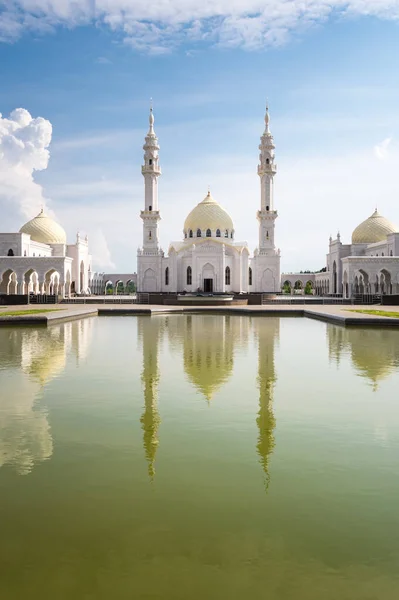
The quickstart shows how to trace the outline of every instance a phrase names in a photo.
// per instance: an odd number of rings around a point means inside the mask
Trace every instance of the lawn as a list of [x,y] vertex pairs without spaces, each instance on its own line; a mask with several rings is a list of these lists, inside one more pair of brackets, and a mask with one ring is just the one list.
[[65,310],[63,309],[25,309],[27,310],[5,311],[1,311],[0,309],[0,317],[3,316],[19,316],[32,315],[45,313],[58,311],[61,310]]
[[360,309],[358,310],[350,310],[350,312],[354,312],[359,313],[368,314],[376,316],[390,317],[393,318],[399,318],[399,312],[393,312],[380,310]]

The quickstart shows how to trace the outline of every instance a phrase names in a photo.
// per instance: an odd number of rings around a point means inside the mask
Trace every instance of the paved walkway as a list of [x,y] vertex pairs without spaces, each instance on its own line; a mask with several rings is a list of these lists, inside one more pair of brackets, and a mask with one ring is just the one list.
[[[276,305],[223,307],[192,306],[188,307],[174,306],[114,304],[109,305],[99,304],[86,305],[82,304],[65,305],[37,305],[0,307],[0,324],[49,324],[91,316],[172,314],[207,312],[226,314],[248,314],[284,316],[301,316],[346,325],[389,326],[399,326],[399,319],[352,312],[354,310],[374,310],[399,312],[399,306],[373,306],[311,305]],[[15,316],[1,316],[5,312],[32,310],[40,310],[40,308],[47,309],[59,309],[51,312],[39,314]]]

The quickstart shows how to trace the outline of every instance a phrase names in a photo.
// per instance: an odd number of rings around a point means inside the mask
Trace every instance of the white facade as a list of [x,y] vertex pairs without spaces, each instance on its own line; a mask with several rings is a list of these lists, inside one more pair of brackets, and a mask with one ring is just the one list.
[[280,289],[280,252],[276,250],[274,241],[275,223],[277,212],[274,207],[273,187],[276,169],[274,152],[275,148],[269,125],[270,117],[266,109],[265,130],[261,138],[258,172],[261,184],[260,209],[257,214],[259,225],[259,245],[251,259],[247,242],[235,242],[235,230],[231,217],[212,197],[210,193],[190,212],[184,224],[182,241],[170,242],[168,256],[165,255],[159,244],[159,230],[160,214],[158,192],[158,179],[161,174],[159,163],[159,145],[154,129],[154,116],[151,108],[149,130],[145,139],[142,172],[145,184],[144,209],[140,215],[143,221],[143,243],[138,252],[137,288],[139,292],[173,293],[202,291],[210,293],[275,292]]
[[339,232],[335,240],[330,238],[326,264],[326,272],[315,274],[315,289],[319,293],[342,294],[346,299],[358,294],[399,294],[399,232],[397,227],[380,215],[377,210],[354,230],[351,244],[342,244]]
[[42,211],[36,217],[23,226],[19,233],[0,233],[0,294],[53,294],[63,296],[68,296],[74,292],[79,294],[87,291],[89,286],[91,267],[91,256],[89,252],[88,238],[81,238],[78,233],[75,244],[67,244],[65,230]]
[[329,245],[329,251],[326,257],[326,267],[320,272],[309,274],[282,274],[281,281],[282,289],[285,283],[289,283],[292,289],[300,284],[303,290],[307,282],[311,283],[317,295],[338,295],[348,299],[358,295],[391,294],[399,294],[399,233],[398,228],[375,210],[373,214],[359,225],[352,233],[352,244],[343,244],[339,232],[335,240],[330,236]]

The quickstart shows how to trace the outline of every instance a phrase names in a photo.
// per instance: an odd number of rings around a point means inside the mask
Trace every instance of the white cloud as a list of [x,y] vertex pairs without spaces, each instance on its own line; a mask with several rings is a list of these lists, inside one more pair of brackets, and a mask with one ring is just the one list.
[[[34,217],[39,211],[41,206],[49,203],[43,192],[43,188],[34,179],[34,172],[47,169],[50,156],[49,147],[52,136],[52,125],[48,120],[41,118],[33,118],[27,110],[20,108],[13,111],[8,118],[3,118],[0,113],[0,208],[2,216],[2,231],[17,231],[25,221]],[[74,235],[79,227],[89,232],[94,266],[98,268],[115,268],[106,238],[102,229],[90,213],[86,220],[79,211],[78,223],[76,210],[71,210],[70,201],[76,194],[75,186],[69,182],[65,188],[61,188],[58,195],[61,200],[66,200],[63,207],[60,203],[57,212],[58,216],[70,235]],[[109,194],[122,193],[116,182],[98,181],[96,190],[90,190],[98,197],[104,187]],[[79,187],[78,196],[86,195],[93,184]],[[105,223],[113,220],[102,213],[99,220]],[[46,208],[52,215],[53,210]],[[127,194],[127,185],[124,190]]]
[[388,157],[389,153],[390,146],[392,141],[391,137],[384,139],[380,144],[377,144],[374,148],[374,152],[376,157],[380,160],[384,160]]
[[96,59],[96,63],[99,64],[108,65],[112,64],[112,61],[106,57],[102,56],[101,56]]
[[105,269],[115,269],[115,265],[111,258],[111,254],[110,250],[108,246],[107,240],[102,229],[98,229],[92,233],[91,233],[89,241],[90,245],[90,252],[92,253],[94,270],[101,271]]
[[22,218],[32,218],[46,202],[43,193],[42,187],[34,181],[34,172],[46,169],[49,161],[49,153],[48,149],[52,135],[52,127],[50,122],[42,118],[34,118],[24,109],[20,108],[13,111],[8,118],[3,118],[0,113],[0,205],[3,216],[3,226],[15,226],[15,223],[20,223]]
[[392,20],[399,20],[399,0],[204,0],[200,2],[196,0],[154,0],[150,2],[144,0],[79,0],[9,0],[0,14],[0,39],[11,41],[18,39],[25,30],[44,32],[57,26],[74,27],[85,24],[106,25],[122,36],[123,40],[137,50],[158,54],[168,52],[183,41],[210,42],[218,45],[256,49],[271,45],[279,45],[286,42],[292,34],[336,17],[372,16]]

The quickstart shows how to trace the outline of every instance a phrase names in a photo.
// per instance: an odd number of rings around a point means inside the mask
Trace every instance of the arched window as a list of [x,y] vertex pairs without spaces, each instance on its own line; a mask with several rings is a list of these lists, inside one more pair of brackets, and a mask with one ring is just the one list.
[[393,252],[392,249],[390,252],[390,256],[393,256]]
[[193,236],[193,232],[190,228],[189,233],[189,237],[192,238]]
[[165,272],[165,285],[168,286],[169,284],[169,267],[166,267]]
[[235,232],[231,231],[231,232],[230,236],[232,240],[233,237],[233,233]]
[[9,249],[8,254],[8,256],[14,256],[14,251],[11,249]]
[[266,160],[266,164],[270,164],[270,160],[268,157]]
[[153,159],[149,159],[149,165],[151,166],[153,163]]
[[225,238],[228,238],[228,231],[226,228],[225,233]]
[[252,269],[253,268],[249,267],[249,284],[251,287],[252,283]]
[[206,237],[211,237],[211,231],[212,230],[208,229],[206,231]]
[[153,211],[152,210],[152,205],[150,205],[149,208],[149,212]]
[[186,281],[187,285],[192,285],[192,269],[189,265],[189,267],[187,267],[187,277]]
[[266,210],[268,213],[269,209],[269,205],[266,206]]
[[150,229],[149,234],[149,240],[153,239],[152,238],[152,233]]
[[382,252],[382,256],[384,256],[384,252]]
[[197,234],[196,234],[198,239],[199,238],[200,238],[202,234],[201,235],[201,230],[199,229],[197,229]]
[[221,237],[221,233],[220,229],[217,229],[216,232],[216,237]]
[[230,285],[230,268],[228,265],[225,270],[225,285]]

